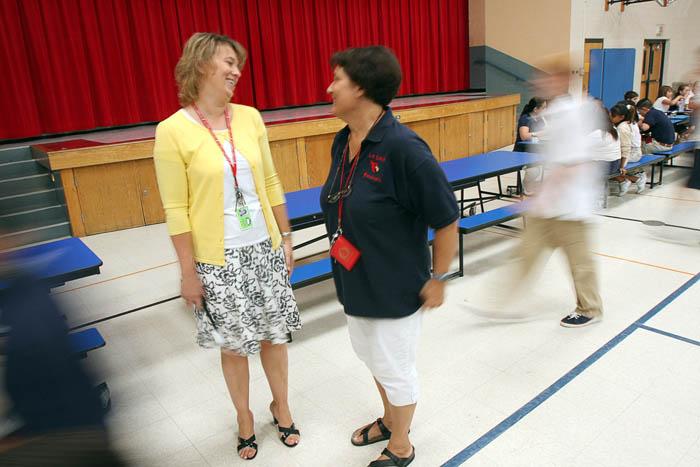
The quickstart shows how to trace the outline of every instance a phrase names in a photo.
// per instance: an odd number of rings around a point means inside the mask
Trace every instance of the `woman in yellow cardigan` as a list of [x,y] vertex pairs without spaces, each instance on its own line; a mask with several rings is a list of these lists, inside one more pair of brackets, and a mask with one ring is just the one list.
[[259,112],[254,108],[230,103],[246,57],[246,51],[239,43],[225,36],[208,33],[196,33],[187,42],[175,70],[182,108],[157,126],[154,153],[155,166],[169,232],[178,257],[182,276],[181,293],[186,303],[195,307],[198,345],[207,348],[220,347],[223,374],[236,410],[239,429],[238,452],[242,459],[253,459],[257,454],[253,416],[249,406],[249,377],[248,356],[259,353],[273,397],[270,409],[284,445],[292,448],[299,443],[299,432],[295,427],[288,404],[288,367],[287,344],[290,332],[301,328],[300,318],[289,280],[293,264],[291,234],[282,187],[272,161],[266,130]]

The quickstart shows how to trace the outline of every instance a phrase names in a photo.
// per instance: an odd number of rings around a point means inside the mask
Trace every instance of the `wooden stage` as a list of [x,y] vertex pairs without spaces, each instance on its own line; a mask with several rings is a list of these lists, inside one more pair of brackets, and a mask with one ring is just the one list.
[[[31,146],[34,158],[52,171],[63,187],[73,236],[82,236],[163,222],[164,218],[152,160],[154,125],[109,132],[108,141],[98,133],[75,139],[35,144]],[[440,95],[400,98],[391,103],[397,119],[417,132],[429,145],[439,162],[497,149],[513,143],[515,134],[516,108],[520,101],[520,95],[488,96],[481,94],[457,93]],[[343,122],[329,114],[329,104],[309,107],[261,112],[267,126],[272,155],[286,192],[320,186],[328,174],[330,147],[335,133],[344,126]]]

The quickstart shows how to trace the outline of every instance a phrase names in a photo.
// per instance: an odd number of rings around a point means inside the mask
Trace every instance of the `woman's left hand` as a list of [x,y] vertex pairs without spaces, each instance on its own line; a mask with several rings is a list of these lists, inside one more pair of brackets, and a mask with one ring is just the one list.
[[284,238],[282,244],[283,248],[285,257],[285,261],[289,276],[292,274],[294,266],[293,250],[293,246],[291,238]]
[[432,309],[441,306],[444,300],[444,292],[445,286],[444,282],[433,279],[429,279],[421,289],[420,296],[423,302],[422,308],[427,309]]

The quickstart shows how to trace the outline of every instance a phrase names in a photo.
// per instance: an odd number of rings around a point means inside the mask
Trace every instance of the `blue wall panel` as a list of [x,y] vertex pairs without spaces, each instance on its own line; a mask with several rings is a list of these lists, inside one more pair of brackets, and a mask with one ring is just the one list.
[[588,92],[590,96],[602,99],[603,93],[604,56],[604,49],[594,49],[590,51],[589,75]]
[[625,92],[633,89],[634,79],[635,53],[635,49],[629,48],[621,48],[617,49],[604,49],[604,65],[602,99],[608,109],[617,102],[623,99]]

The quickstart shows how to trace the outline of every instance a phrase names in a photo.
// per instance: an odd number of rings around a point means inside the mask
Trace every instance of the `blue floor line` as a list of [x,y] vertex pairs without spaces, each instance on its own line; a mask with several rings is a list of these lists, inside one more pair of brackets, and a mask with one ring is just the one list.
[[548,399],[577,376],[639,328],[663,309],[700,280],[700,274],[697,274],[665,298],[654,307],[592,354],[523,406],[442,465],[442,467],[455,467],[461,465]]
[[635,322],[635,324],[640,325],[646,322],[657,314],[670,303],[700,280],[700,273],[698,273],[677,289],[653,308]]
[[685,337],[672,333],[656,328],[644,325],[640,325],[639,328],[652,332],[668,337],[684,342],[698,346],[700,346],[700,341]]

